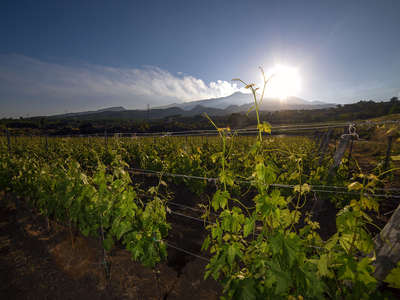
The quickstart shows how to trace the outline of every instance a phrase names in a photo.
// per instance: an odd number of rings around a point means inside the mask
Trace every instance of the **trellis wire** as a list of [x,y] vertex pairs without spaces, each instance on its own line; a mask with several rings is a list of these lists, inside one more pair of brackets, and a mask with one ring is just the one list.
[[[199,176],[195,176],[183,174],[178,174],[158,171],[152,170],[132,168],[125,170],[132,173],[140,174],[157,175],[172,177],[177,177],[190,179],[205,180],[209,182],[216,182],[221,180],[218,178],[211,178]],[[336,193],[352,195],[360,195],[360,193],[346,191],[334,190],[322,189],[325,187],[329,187],[337,189],[344,189],[348,187],[330,186],[325,186],[321,185],[317,186],[321,189],[315,189],[316,186],[310,185],[310,190],[312,191],[326,193]],[[365,193],[364,192],[364,196],[380,197],[387,198],[396,198],[400,199],[400,195],[373,194]],[[286,188],[290,188],[292,189],[297,185],[279,184],[269,184],[273,187]],[[236,180],[237,183],[242,183],[251,184],[253,181],[245,180]],[[380,191],[386,191],[384,188]]]
[[[175,137],[184,136],[197,136],[218,135],[218,131],[213,129],[206,129],[204,130],[197,130],[175,131],[167,132],[169,131],[155,132],[142,132],[110,133],[102,134],[98,133],[90,134],[66,135],[47,135],[50,137],[95,137],[114,136],[147,137],[162,137],[177,136]],[[276,126],[272,126],[270,130],[275,130],[279,132],[291,131],[314,130],[334,128],[342,128],[345,126],[361,126],[366,125],[371,126],[376,125],[391,124],[395,124],[400,123],[400,120],[388,120],[384,121],[377,121],[373,122],[369,121],[356,122],[354,121],[334,124],[328,123],[325,125],[319,123],[318,125],[314,126],[311,124],[286,125]],[[251,134],[258,133],[258,130],[255,128],[243,128],[239,129],[232,129],[231,132],[233,134]]]
[[[346,189],[347,191],[347,187],[345,186],[340,186],[322,185],[312,185],[312,187],[316,188],[320,188],[337,189]],[[375,190],[382,191],[400,192],[400,188],[375,188]]]
[[166,240],[162,240],[168,247],[173,248],[177,250],[192,256],[208,262],[211,260],[205,257],[194,253],[185,249],[179,247],[172,244],[168,241]]
[[[168,241],[164,239],[165,240],[162,240],[167,246],[176,250],[192,256],[205,261],[210,263],[210,259],[208,258],[192,252],[183,248],[177,246],[172,244]],[[324,248],[322,247],[315,246],[311,245],[307,245],[307,247],[314,248],[320,250],[324,250]],[[337,251],[333,250],[335,251],[333,252],[339,252]]]
[[[186,209],[187,209],[197,212],[203,213],[205,212],[201,210],[196,208],[192,207],[177,203],[176,202],[168,201],[167,204],[179,207]],[[211,212],[210,213],[211,215],[216,216],[218,216],[215,213]]]
[[196,217],[190,216],[180,213],[177,212],[172,210],[169,210],[169,213],[177,215],[183,217],[197,221],[202,222],[200,223],[214,224],[214,223],[204,219],[205,220]]
[[[355,126],[360,125],[370,125],[395,124],[400,122],[400,120],[385,120],[387,121],[373,122],[368,121],[360,122],[348,122],[332,124],[329,123],[328,125],[318,124],[318,126],[312,126],[312,124],[287,125],[279,126],[272,126],[270,130],[285,131],[292,131],[313,130],[333,128],[343,128],[343,126],[347,126],[351,125]],[[196,130],[180,131],[166,132],[142,133],[138,132],[128,133],[113,133],[116,135],[120,135],[143,136],[156,137],[179,136],[188,136],[215,135],[219,134],[217,130],[209,129],[210,130]],[[255,128],[242,128],[240,129],[232,129],[231,132],[234,133],[258,133],[258,130]],[[301,127],[303,126],[309,126],[307,127]]]

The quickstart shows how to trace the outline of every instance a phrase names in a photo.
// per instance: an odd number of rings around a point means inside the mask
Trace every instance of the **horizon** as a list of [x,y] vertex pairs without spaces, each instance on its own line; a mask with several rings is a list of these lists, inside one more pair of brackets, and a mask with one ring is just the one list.
[[400,76],[396,75],[400,67],[400,39],[398,35],[400,2],[391,0],[379,1],[309,1],[305,4],[293,1],[251,1],[244,3],[238,1],[196,2],[175,1],[171,2],[155,1],[149,3],[100,1],[93,5],[76,1],[57,3],[50,1],[33,2],[27,1],[3,1],[0,5],[0,30],[2,37],[0,48],[0,118],[61,114],[121,106],[127,109],[143,109],[177,103],[224,97],[243,90],[243,85],[230,80],[239,77],[246,81],[260,83],[259,65],[270,75],[279,65],[290,73],[266,91],[282,97],[294,96],[305,100],[339,104],[353,103],[362,100],[387,101],[392,97],[400,97]]
[[[222,97],[197,100],[179,103],[173,103],[161,106],[150,107],[142,109],[138,108],[127,108],[123,106],[116,106],[100,107],[88,110],[73,111],[67,112],[62,112],[49,114],[22,116],[18,116],[0,117],[0,120],[14,119],[16,120],[21,118],[24,119],[36,118],[47,117],[53,117],[66,115],[73,114],[86,113],[90,112],[97,113],[103,111],[117,108],[122,110],[120,111],[139,111],[156,110],[172,108],[179,108],[184,110],[180,105],[187,103],[204,101],[205,100],[218,100],[224,98],[228,98],[234,94],[246,94],[241,91],[237,91],[232,94],[228,96]],[[323,108],[313,108],[310,110],[317,109],[326,109],[330,105],[334,105],[337,107],[341,105],[348,105],[355,104],[361,102],[365,102],[372,101],[376,103],[388,102],[392,100],[392,98],[399,98],[396,96],[389,99],[377,101],[379,100],[366,99],[355,102],[347,103],[329,103],[321,101],[308,101],[308,100],[293,96],[288,97],[289,100],[294,98],[298,99],[302,101],[309,102],[310,105],[314,104],[319,105],[327,105]],[[268,97],[264,97],[264,100],[283,101],[279,98]],[[251,104],[254,100],[250,97],[249,100],[246,104]],[[300,110],[297,108],[290,108],[287,110]],[[212,108],[212,106],[202,106],[205,108]],[[291,103],[289,101],[288,105],[296,105]],[[195,107],[203,105],[198,104]],[[236,104],[232,104],[233,106],[237,106]]]

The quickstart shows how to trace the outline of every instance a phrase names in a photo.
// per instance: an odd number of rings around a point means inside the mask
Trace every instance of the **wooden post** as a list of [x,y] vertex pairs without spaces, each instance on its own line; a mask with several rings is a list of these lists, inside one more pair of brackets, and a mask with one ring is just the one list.
[[9,154],[11,152],[11,148],[10,135],[8,129],[6,129],[7,141],[8,150]]
[[45,147],[47,153],[48,150],[48,138],[46,134],[45,139]]
[[384,170],[387,170],[389,166],[391,151],[393,139],[393,136],[389,136],[388,139],[388,145],[386,155],[384,166]]
[[400,205],[399,205],[385,226],[379,234],[374,238],[375,246],[376,260],[374,264],[376,265],[374,276],[377,279],[381,281],[384,280],[392,268],[394,268],[400,260]]
[[322,148],[323,147],[327,132],[325,134],[321,133],[320,144],[318,148],[318,152],[321,152]]
[[317,145],[319,142],[320,137],[320,133],[321,132],[317,131],[315,132],[314,133],[314,140]]
[[[317,197],[315,196],[314,203],[311,210],[312,212],[313,220],[319,222],[321,228],[325,228],[325,232],[326,236],[322,238],[327,238],[336,232],[335,220],[336,218],[336,209],[330,199],[326,197]],[[332,182],[333,176],[336,172],[337,169],[340,164],[351,137],[349,134],[340,139],[339,145],[336,150],[334,156],[334,162],[329,171],[327,176],[327,180],[328,184]],[[331,134],[327,134],[322,148],[325,149],[328,143],[329,139],[326,138]],[[325,155],[322,152],[321,155]]]
[[324,138],[321,139],[322,143],[321,141],[320,150],[319,148],[320,155],[319,164],[321,164],[324,158],[325,154],[326,151],[329,144],[330,138],[332,131],[332,129],[329,129],[326,134]]
[[104,133],[104,138],[105,146],[107,149],[108,145],[107,132],[107,131],[105,128]]
[[353,136],[351,137],[350,148],[348,158],[348,177],[349,179],[351,175],[350,164],[352,154],[353,144],[354,139]]
[[330,169],[328,173],[328,178],[332,176],[336,172],[338,168],[341,163],[342,159],[344,155],[348,145],[351,137],[350,135],[347,135],[342,138],[341,138],[338,146],[334,155],[334,162]]

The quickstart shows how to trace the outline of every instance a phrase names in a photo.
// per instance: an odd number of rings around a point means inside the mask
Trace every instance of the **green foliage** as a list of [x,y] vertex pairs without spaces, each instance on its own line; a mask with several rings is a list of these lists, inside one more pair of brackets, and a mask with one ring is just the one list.
[[[258,137],[239,137],[229,128],[218,128],[219,137],[166,137],[155,140],[151,138],[109,138],[106,146],[103,138],[49,139],[48,148],[40,138],[21,138],[9,154],[5,143],[0,143],[0,189],[22,196],[43,214],[62,222],[69,221],[85,235],[100,238],[107,252],[118,244],[128,250],[134,259],[148,266],[153,266],[167,257],[166,246],[163,240],[168,235],[169,225],[166,221],[166,186],[184,187],[199,195],[213,191],[205,218],[209,218],[211,209],[218,217],[212,217],[207,228],[209,232],[203,243],[203,250],[213,255],[204,275],[219,280],[223,287],[223,299],[366,299],[376,297],[377,283],[373,277],[373,259],[365,255],[374,251],[369,229],[372,224],[370,212],[378,212],[379,201],[365,194],[373,194],[383,183],[379,173],[357,174],[349,180],[347,164],[341,164],[333,184],[347,186],[352,195],[330,194],[338,210],[336,218],[337,233],[324,242],[318,234],[319,226],[306,209],[318,194],[310,186],[328,184],[325,180],[330,164],[329,157],[320,163],[315,151],[317,147],[313,141],[305,137],[266,138],[270,128],[259,113]],[[168,173],[185,174],[219,179],[211,182],[184,177],[162,177],[156,185],[147,177],[145,189],[136,183],[144,178],[127,173],[128,168],[148,169]],[[398,276],[396,268],[386,280],[394,288]],[[275,184],[291,184],[293,189],[278,188]],[[255,109],[261,100],[255,97]],[[249,89],[256,89],[252,84]]]
[[390,287],[400,289],[400,261],[395,268],[391,270],[391,271],[387,276],[385,279],[385,282],[388,283]]
[[98,160],[96,169],[90,175],[84,172],[78,162],[71,157],[66,160],[58,159],[50,162],[35,156],[29,158],[6,155],[2,154],[0,169],[1,188],[12,191],[31,200],[31,204],[44,214],[62,222],[69,221],[79,229],[84,236],[102,237],[105,250],[110,251],[118,241],[131,253],[133,259],[139,261],[148,266],[152,266],[166,258],[166,248],[162,239],[167,235],[169,226],[166,222],[165,203],[150,187],[149,194],[153,198],[146,203],[139,199],[129,174],[124,170],[127,166],[120,156],[110,152],[112,161],[109,168]]
[[[308,158],[289,149],[285,162],[279,161],[281,168],[288,168],[287,173],[278,169],[273,157],[263,155],[269,146],[262,141],[262,133],[268,132],[268,125],[261,123],[258,113],[258,106],[261,100],[257,99],[255,86],[239,80],[252,90],[258,122],[259,138],[249,152],[253,157],[249,166],[252,171],[252,182],[257,191],[253,199],[254,210],[249,210],[237,199],[230,194],[226,184],[216,191],[211,202],[211,206],[218,216],[215,222],[207,226],[210,233],[203,242],[203,250],[208,250],[212,256],[205,275],[221,282],[224,294],[223,299],[320,299],[324,298],[343,299],[374,299],[376,295],[377,281],[372,275],[374,271],[373,263],[374,259],[359,255],[373,252],[373,242],[366,225],[373,223],[367,212],[378,211],[378,203],[364,193],[373,193],[379,182],[378,176],[360,174],[357,181],[351,182],[348,186],[349,191],[360,192],[359,196],[346,203],[336,216],[337,233],[324,243],[317,233],[319,224],[311,220],[310,215],[303,215],[301,209],[305,204],[311,189],[310,184],[303,182],[308,179],[312,184],[314,179],[320,184],[324,170],[321,165],[306,178],[304,165]],[[220,134],[223,147],[220,163],[224,177],[222,182],[235,182],[228,168],[226,151],[227,135]],[[282,177],[295,184],[292,195],[285,196],[278,190],[270,187]],[[393,285],[397,277],[396,270],[386,279]]]

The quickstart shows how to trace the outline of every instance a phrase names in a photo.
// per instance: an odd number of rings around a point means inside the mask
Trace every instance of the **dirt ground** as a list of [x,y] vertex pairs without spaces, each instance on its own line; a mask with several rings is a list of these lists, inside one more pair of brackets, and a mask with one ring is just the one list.
[[[169,258],[167,263],[161,264],[154,270],[145,267],[132,261],[128,252],[121,249],[115,249],[108,255],[109,267],[108,279],[103,264],[103,256],[99,241],[77,235],[72,239],[70,230],[53,222],[48,231],[46,219],[26,207],[19,207],[18,210],[12,205],[0,200],[0,299],[154,299],[218,299],[220,292],[219,286],[212,280],[203,280],[204,269],[206,262],[174,250],[168,249]],[[179,227],[172,234],[179,235]],[[179,237],[176,238],[174,243],[179,243]]]

